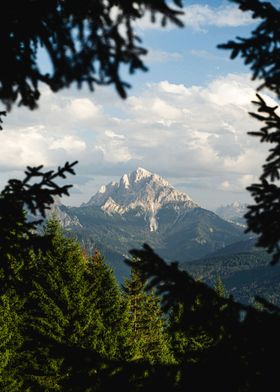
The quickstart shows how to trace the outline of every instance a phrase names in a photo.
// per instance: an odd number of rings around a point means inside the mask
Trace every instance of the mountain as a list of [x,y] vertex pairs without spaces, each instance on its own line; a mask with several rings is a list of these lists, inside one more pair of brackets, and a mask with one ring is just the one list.
[[241,241],[238,241],[226,246],[223,248],[219,249],[208,255],[210,258],[215,257],[225,256],[229,256],[242,253],[250,254],[253,253],[258,253],[264,250],[262,249],[264,248],[256,247],[257,237],[254,235],[250,236],[248,235],[246,239]]
[[[190,272],[194,277],[212,285],[219,274],[228,292],[236,299],[245,303],[252,303],[255,295],[262,295],[273,302],[280,305],[280,286],[279,282],[280,268],[271,269],[268,265],[270,257],[259,248],[255,248],[255,237],[244,234],[244,228],[238,219],[244,214],[246,206],[236,202],[218,210],[223,219],[213,212],[203,209],[185,193],[178,191],[165,179],[142,168],[138,168],[134,172],[123,175],[119,181],[104,185],[87,202],[78,207],[65,207],[57,199],[48,215],[55,213],[68,234],[76,237],[91,254],[97,247],[113,268],[120,282],[128,273],[128,269],[122,260],[129,255],[129,249],[141,247],[142,243],[149,243],[166,261],[177,260],[182,268]],[[238,224],[233,223],[234,219]]]
[[271,255],[265,251],[260,247],[256,247],[256,236],[251,236],[245,240],[235,242],[209,254],[204,258],[186,263],[180,263],[180,268],[190,273],[194,278],[204,282],[212,287],[218,275],[220,276],[227,292],[230,295],[237,301],[247,304],[254,304],[256,295],[262,297],[273,304],[280,306],[280,265],[270,266]]
[[176,191],[173,186],[168,183],[165,179],[142,168],[138,168],[137,170],[129,174],[124,174],[118,183],[112,182],[106,186],[104,184],[99,190],[84,206],[99,206],[103,211],[109,215],[115,214],[124,215],[130,211],[139,210],[144,214],[149,224],[150,231],[156,231],[159,225],[158,218],[159,211],[168,206],[172,208],[178,216],[190,209],[198,207],[187,194]]
[[46,214],[47,218],[52,218],[50,217],[55,216],[60,222],[64,229],[71,228],[72,228],[76,226],[81,228],[82,226],[78,219],[75,215],[70,214],[72,215],[67,214],[68,208],[66,207],[61,203],[59,198],[56,198],[50,209],[46,211]]
[[[46,219],[50,219],[50,218],[54,217],[59,220],[60,223],[63,228],[70,231],[75,227],[83,228],[77,217],[71,213],[70,214],[68,213],[69,209],[68,207],[64,206],[61,202],[59,197],[55,197],[54,200],[53,204],[51,204],[50,208],[45,211],[46,215]],[[36,221],[41,220],[42,217],[31,213],[30,210],[26,209],[27,217],[28,221]],[[44,224],[44,220],[43,219],[43,223],[39,224],[39,225],[38,229],[40,233],[43,229]]]
[[71,235],[75,235],[84,246],[91,251],[96,247],[100,250],[113,267],[119,277],[126,274],[126,268],[122,260],[129,255],[129,250],[136,247],[140,247],[143,243],[148,243],[163,257],[168,260],[189,261],[204,257],[213,252],[235,242],[245,240],[243,228],[222,219],[212,212],[202,208],[185,193],[178,191],[165,179],[142,168],[139,168],[131,173],[123,175],[119,181],[102,186],[96,194],[92,196],[88,202],[83,204],[79,207],[68,207],[61,205],[57,207],[62,215],[61,221],[65,228]]
[[244,227],[246,226],[246,221],[244,217],[244,216],[247,211],[247,204],[241,203],[238,201],[236,201],[231,204],[223,206],[221,206],[215,210],[215,213],[223,219],[233,223],[238,224]]

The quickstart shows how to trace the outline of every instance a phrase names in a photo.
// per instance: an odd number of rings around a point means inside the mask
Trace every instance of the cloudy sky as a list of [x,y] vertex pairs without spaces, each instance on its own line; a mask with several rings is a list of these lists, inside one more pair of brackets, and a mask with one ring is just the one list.
[[[238,200],[247,203],[250,199],[245,187],[258,178],[266,152],[259,142],[245,133],[259,128],[257,121],[248,116],[255,94],[256,84],[250,80],[250,70],[239,60],[230,60],[228,52],[217,49],[217,45],[239,36],[248,36],[255,24],[250,15],[242,13],[229,1],[212,0],[208,1],[186,1],[184,20],[185,28],[181,29],[170,26],[164,29],[150,23],[149,17],[143,20],[137,28],[149,52],[146,61],[150,72],[137,74],[127,78],[133,87],[129,90],[129,97],[123,101],[112,88],[102,88],[91,94],[86,88],[82,90],[71,89],[55,94],[43,88],[40,108],[32,112],[22,108],[14,108],[5,121],[5,130],[0,135],[0,187],[4,186],[8,178],[21,177],[25,166],[44,164],[47,168],[62,165],[66,161],[78,160],[77,175],[68,180],[74,184],[70,197],[63,200],[67,205],[79,205],[89,199],[101,186],[140,166],[164,176],[178,189],[188,193],[196,202],[209,209]],[[273,98],[263,92],[264,96],[272,102]]]

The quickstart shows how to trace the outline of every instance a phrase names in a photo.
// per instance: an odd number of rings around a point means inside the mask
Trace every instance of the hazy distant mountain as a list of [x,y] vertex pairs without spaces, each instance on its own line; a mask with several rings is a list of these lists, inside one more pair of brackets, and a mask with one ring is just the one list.
[[81,207],[74,207],[56,206],[62,214],[60,219],[65,228],[75,234],[79,240],[88,248],[98,247],[105,257],[113,266],[120,276],[124,271],[123,257],[128,255],[130,249],[141,246],[145,242],[150,244],[159,254],[168,260],[188,261],[198,259],[226,246],[233,243],[244,239],[243,229],[222,219],[212,212],[201,208],[185,193],[179,192],[163,178],[142,168],[138,168],[134,172],[123,175],[119,182],[115,182],[102,186],[96,194],[91,197],[88,203],[84,203]]
[[[61,202],[59,197],[55,197],[54,202],[55,203],[51,204],[50,209],[45,210],[47,220],[53,217],[54,217],[59,220],[63,228],[67,230],[71,230],[75,227],[79,227],[81,228],[82,226],[77,217],[77,216],[73,215],[72,213],[68,214],[69,208],[63,205]],[[27,211],[28,216],[28,220],[33,221],[41,220],[41,216],[35,215]],[[40,224],[38,228],[40,232],[42,229],[44,224]]]
[[233,203],[228,205],[222,206],[216,209],[215,213],[221,217],[222,218],[230,222],[231,222],[245,226],[246,225],[246,221],[244,218],[244,216],[247,211],[247,204],[241,203],[237,201]]
[[72,228],[76,226],[81,228],[82,226],[77,217],[73,214],[69,215],[67,211],[68,211],[68,208],[61,203],[59,199],[60,198],[56,198],[54,203],[52,204],[50,209],[46,210],[46,214],[47,218],[54,216],[59,220],[62,226],[66,229],[68,228]]

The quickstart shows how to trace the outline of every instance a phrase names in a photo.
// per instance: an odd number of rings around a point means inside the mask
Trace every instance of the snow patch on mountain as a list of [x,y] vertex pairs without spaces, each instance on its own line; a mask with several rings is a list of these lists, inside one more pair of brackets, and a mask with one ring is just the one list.
[[157,217],[159,210],[166,206],[172,207],[178,215],[185,213],[186,209],[199,207],[187,194],[176,190],[169,182],[160,176],[142,168],[139,168],[131,173],[123,175],[119,182],[112,182],[107,185],[103,185],[99,190],[84,206],[89,206],[91,205],[100,206],[103,211],[110,215],[114,214],[118,214],[122,215],[131,210],[140,208],[148,219],[150,231],[157,231],[159,224]]

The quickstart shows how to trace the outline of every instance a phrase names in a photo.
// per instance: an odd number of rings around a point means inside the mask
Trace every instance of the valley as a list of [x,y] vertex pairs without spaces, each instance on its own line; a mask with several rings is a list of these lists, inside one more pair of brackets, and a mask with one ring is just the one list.
[[102,186],[99,191],[79,207],[68,207],[58,202],[55,203],[49,215],[56,214],[67,235],[76,237],[87,252],[92,255],[97,248],[113,269],[119,282],[123,282],[130,272],[123,259],[130,257],[128,250],[141,247],[146,242],[167,262],[176,261],[194,277],[212,286],[219,275],[229,296],[232,295],[235,299],[244,303],[253,303],[255,295],[261,295],[275,303],[279,303],[280,288],[278,282],[279,268],[269,267],[270,258],[268,254],[255,246],[256,238],[244,233],[245,223],[243,216],[247,207],[239,203],[221,207],[214,212],[202,208],[185,193],[178,191],[162,177],[139,167],[134,172],[123,175],[119,181]]

